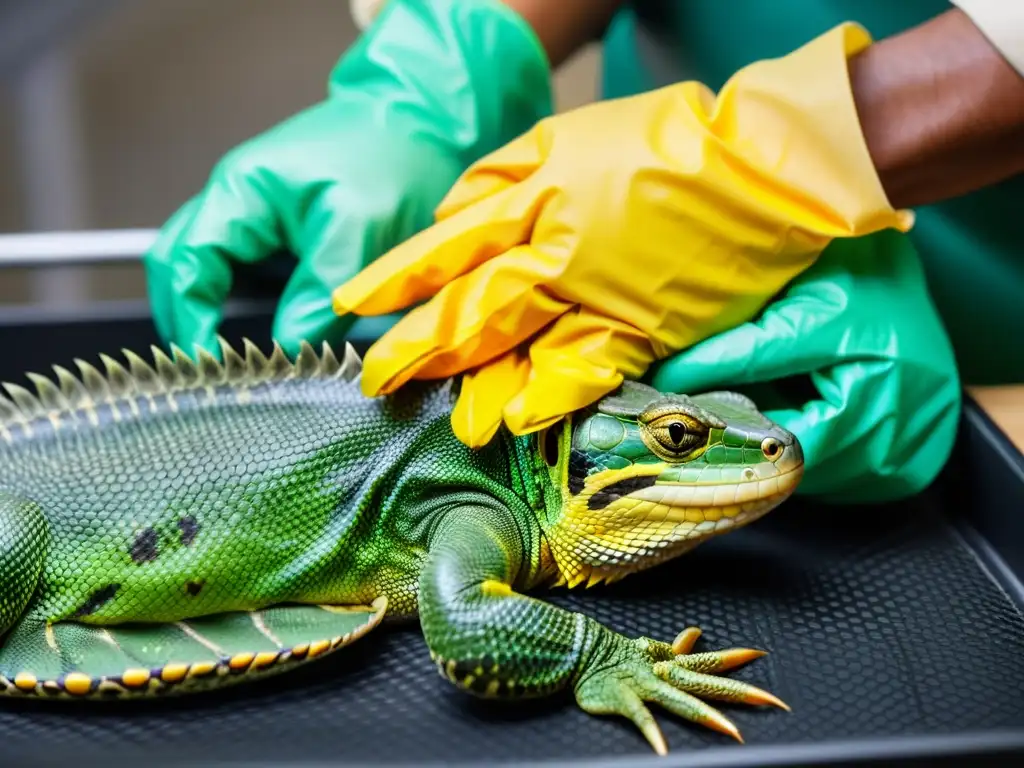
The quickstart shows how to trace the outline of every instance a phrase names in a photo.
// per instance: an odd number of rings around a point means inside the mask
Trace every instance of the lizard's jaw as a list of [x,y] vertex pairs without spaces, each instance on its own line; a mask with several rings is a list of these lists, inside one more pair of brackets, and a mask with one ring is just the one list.
[[740,528],[762,517],[793,494],[803,475],[803,458],[797,450],[768,467],[739,468],[732,479],[719,479],[706,482],[678,482],[673,467],[664,464],[636,465],[620,472],[603,472],[590,477],[580,494],[565,497],[562,516],[547,534],[559,575],[556,582],[571,587],[616,581],[631,573],[647,569],[686,552],[709,538]]
[[794,493],[803,473],[802,465],[764,479],[753,478],[734,483],[691,484],[657,481],[652,485],[632,492],[616,503],[616,511],[627,516],[677,525],[692,537],[723,532],[746,524],[762,516]]

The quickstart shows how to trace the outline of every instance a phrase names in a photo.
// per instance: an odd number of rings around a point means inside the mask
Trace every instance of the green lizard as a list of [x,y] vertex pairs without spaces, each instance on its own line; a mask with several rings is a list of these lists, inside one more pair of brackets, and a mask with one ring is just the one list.
[[687,627],[672,643],[620,635],[589,618],[524,595],[539,586],[607,583],[677,556],[709,538],[747,525],[789,497],[802,475],[800,444],[739,394],[667,395],[630,382],[596,404],[536,434],[518,438],[502,431],[487,447],[472,451],[455,438],[449,421],[458,380],[411,384],[388,398],[366,399],[359,390],[360,359],[348,344],[340,361],[326,344],[319,354],[306,343],[293,361],[276,345],[268,358],[248,340],[239,352],[221,340],[221,361],[200,349],[193,359],[174,346],[171,356],[153,347],[153,364],[126,350],[127,366],[101,354],[105,372],[79,359],[80,377],[56,365],[56,380],[29,373],[37,392],[10,383],[0,405],[0,686],[7,696],[52,699],[149,697],[202,690],[282,672],[345,647],[387,619],[418,618],[431,656],[441,673],[462,690],[485,697],[534,697],[570,690],[585,712],[629,717],[661,755],[667,745],[645,701],[740,739],[736,727],[703,699],[786,706],[773,695],[719,674],[764,654],[751,648],[692,653],[699,629]]

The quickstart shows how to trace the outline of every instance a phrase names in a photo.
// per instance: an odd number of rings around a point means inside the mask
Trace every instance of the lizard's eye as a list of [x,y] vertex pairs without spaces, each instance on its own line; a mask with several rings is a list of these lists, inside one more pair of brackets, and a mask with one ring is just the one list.
[[549,466],[554,467],[557,463],[559,455],[559,442],[562,423],[559,422],[551,426],[542,430],[538,436],[538,445],[544,460]]
[[782,444],[775,437],[766,437],[761,444],[761,448],[764,455],[767,459],[774,462],[780,457],[783,450]]
[[680,459],[706,443],[709,431],[707,426],[691,416],[678,413],[674,413],[661,416],[644,425],[645,441],[654,452],[667,458]]

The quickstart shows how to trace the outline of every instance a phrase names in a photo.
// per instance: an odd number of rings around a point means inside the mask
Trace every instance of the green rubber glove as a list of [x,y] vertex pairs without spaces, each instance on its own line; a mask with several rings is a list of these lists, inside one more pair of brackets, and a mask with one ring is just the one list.
[[432,223],[434,209],[460,174],[475,160],[509,141],[552,112],[550,69],[542,47],[527,24],[499,0],[392,0],[332,71],[327,99],[229,152],[214,170],[203,192],[183,206],[165,225],[153,248],[144,258],[154,319],[161,337],[190,351],[196,343],[219,355],[215,339],[231,284],[233,263],[255,263],[281,252],[292,252],[299,261],[279,303],[272,334],[293,354],[300,340],[339,342],[356,317],[337,317],[332,310],[331,291],[389,249]]
[[[803,445],[807,470],[798,492],[844,503],[888,501],[918,493],[936,477],[951,452],[960,415],[961,389],[952,348],[929,294],[917,255],[906,235],[888,231],[862,238],[837,241],[756,320],[709,339],[663,362],[653,374],[652,384],[662,390],[695,392],[719,387],[736,387],[752,397],[769,417],[797,435]],[[794,392],[795,386],[809,381],[809,394]]]

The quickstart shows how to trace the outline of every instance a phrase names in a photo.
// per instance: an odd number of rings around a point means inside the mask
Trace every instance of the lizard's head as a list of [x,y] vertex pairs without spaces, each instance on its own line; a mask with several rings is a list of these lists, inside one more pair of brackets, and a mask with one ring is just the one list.
[[593,406],[537,434],[535,440],[555,488],[560,490],[561,508],[543,525],[561,580],[572,586],[615,580],[677,556],[709,538],[743,527],[777,506],[791,495],[803,475],[803,455],[796,437],[767,419],[748,398],[732,392],[715,392],[696,396],[666,395],[642,384],[628,383]]

